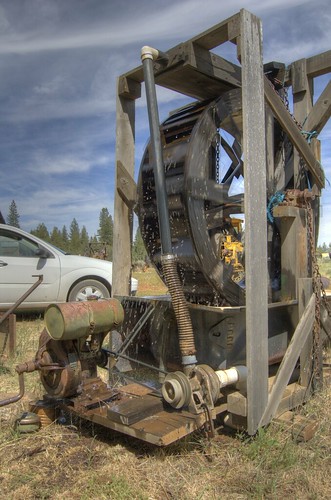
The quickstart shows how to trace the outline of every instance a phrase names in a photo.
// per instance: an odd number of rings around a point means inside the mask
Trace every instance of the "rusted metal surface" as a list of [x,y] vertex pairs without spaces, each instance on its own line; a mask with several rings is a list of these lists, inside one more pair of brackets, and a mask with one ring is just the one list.
[[124,312],[120,302],[115,299],[105,299],[101,300],[94,300],[78,302],[72,302],[60,304],[52,304],[46,309],[45,316],[45,322],[48,333],[55,340],[65,340],[76,339],[93,334],[109,331],[122,323],[124,316]]
[[18,401],[23,397],[25,390],[24,381],[24,377],[23,373],[19,373],[19,393],[15,396],[10,397],[6,398],[5,399],[0,401],[0,407],[2,407]]
[[1,313],[0,316],[0,355],[3,355],[8,348],[9,355],[12,356],[14,355],[16,346],[16,315],[14,314],[7,315],[7,316],[3,322]]

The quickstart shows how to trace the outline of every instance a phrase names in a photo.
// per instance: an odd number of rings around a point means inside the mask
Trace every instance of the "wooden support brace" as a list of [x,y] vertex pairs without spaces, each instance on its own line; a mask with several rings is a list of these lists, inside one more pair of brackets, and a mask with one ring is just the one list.
[[131,78],[127,77],[124,75],[119,78],[118,85],[118,95],[125,98],[134,100],[141,97],[141,83]]
[[117,189],[121,197],[126,204],[129,208],[134,210],[136,206],[137,202],[137,186],[134,180],[122,163],[121,161],[117,161],[117,168],[116,172],[117,176]]
[[330,117],[331,113],[331,80],[327,85],[317,101],[316,102],[308,116],[303,126],[305,130],[310,132],[315,131],[319,134]]
[[308,168],[312,174],[316,183],[319,188],[323,188],[325,185],[325,178],[323,170],[314,155],[310,147],[304,138],[284,104],[280,97],[272,88],[268,79],[264,76],[265,86],[264,84],[265,97],[275,116],[295,147],[306,163]]
[[315,317],[315,294],[311,295],[311,296],[307,306],[297,326],[278,371],[269,394],[268,403],[266,407],[259,426],[267,425],[275,415],[285,389],[289,381],[302,349],[312,329]]
[[311,57],[306,60],[307,72],[307,76],[313,78],[323,75],[327,73],[331,72],[331,50],[322,53]]
[[226,42],[235,38],[239,35],[240,23],[240,19],[239,14],[235,14],[235,15],[216,25],[202,33],[191,39],[189,41],[196,43],[205,48],[209,50],[214,48]]

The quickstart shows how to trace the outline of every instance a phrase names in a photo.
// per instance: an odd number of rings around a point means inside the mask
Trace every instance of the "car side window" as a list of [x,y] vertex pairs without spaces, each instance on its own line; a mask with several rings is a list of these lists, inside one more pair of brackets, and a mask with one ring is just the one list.
[[13,233],[9,231],[0,230],[0,256],[17,257],[36,257],[39,248],[37,244],[31,240],[27,239],[20,235]]

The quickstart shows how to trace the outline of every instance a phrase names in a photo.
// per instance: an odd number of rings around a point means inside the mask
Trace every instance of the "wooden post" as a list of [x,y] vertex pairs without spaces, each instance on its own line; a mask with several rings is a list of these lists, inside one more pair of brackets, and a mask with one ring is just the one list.
[[120,187],[118,183],[119,176],[117,171],[120,165],[123,165],[129,174],[134,177],[134,151],[135,129],[135,101],[130,97],[128,98],[120,95],[122,80],[118,80],[118,86],[116,120],[117,125],[116,130],[116,182],[114,206],[114,225],[113,248],[113,266],[112,289],[112,295],[129,295],[130,291],[131,267],[132,227],[132,211],[127,205],[120,195]]
[[[295,62],[291,65],[292,79],[293,107],[295,119],[300,123],[303,124],[312,108],[313,102],[313,79],[308,79],[306,64],[306,59],[302,59]],[[297,150],[294,150],[294,187],[300,189],[299,180],[300,158]]]
[[245,10],[240,10],[241,24],[240,51],[242,66],[243,135],[245,170],[244,178],[245,194],[245,259],[246,281],[246,342],[248,377],[247,384],[247,429],[249,434],[255,434],[267,403],[268,391],[268,294],[267,271],[267,228],[266,205],[266,166],[265,133],[264,92],[262,52],[262,37],[260,20]]
[[308,262],[308,249],[307,238],[306,209],[290,206],[279,206],[274,207],[273,213],[275,217],[280,219],[281,247],[281,300],[286,301],[299,298],[297,289],[298,283],[298,278],[307,278]]

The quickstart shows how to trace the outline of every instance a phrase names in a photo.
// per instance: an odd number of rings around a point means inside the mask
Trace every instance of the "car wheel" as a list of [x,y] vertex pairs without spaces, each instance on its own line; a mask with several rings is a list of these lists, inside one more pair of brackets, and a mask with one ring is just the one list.
[[104,284],[97,280],[91,279],[87,279],[79,282],[70,290],[68,298],[68,302],[79,301],[84,301],[88,300],[92,296],[98,298],[110,298],[110,293],[108,289]]

